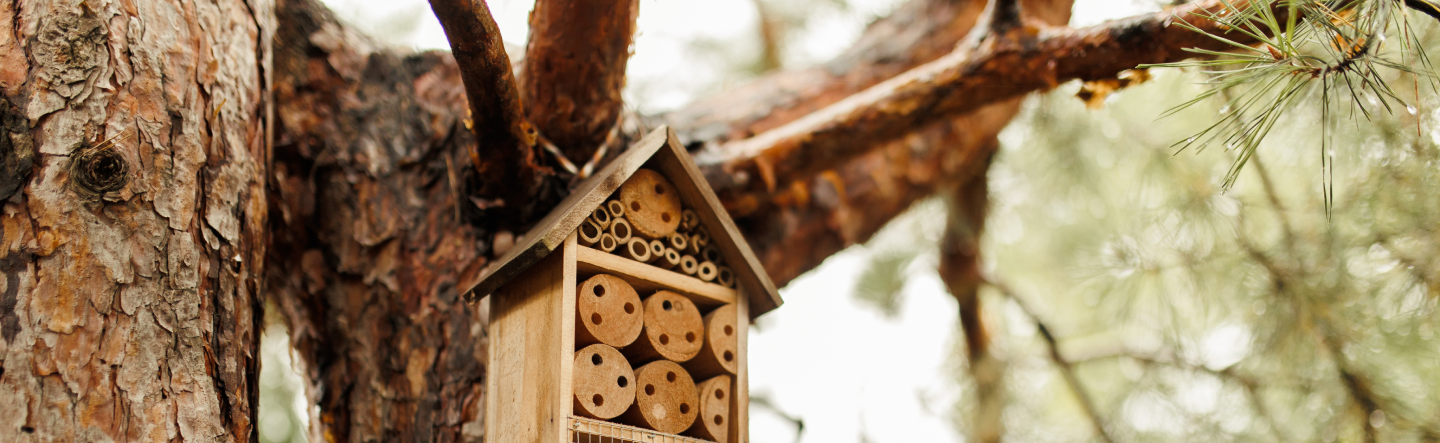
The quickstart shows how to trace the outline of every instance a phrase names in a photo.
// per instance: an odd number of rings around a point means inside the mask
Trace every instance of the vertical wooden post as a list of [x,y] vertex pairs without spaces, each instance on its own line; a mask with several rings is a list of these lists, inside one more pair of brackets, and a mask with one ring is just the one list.
[[573,382],[574,322],[576,275],[576,237],[571,233],[562,248],[544,258],[490,296],[490,350],[487,385],[486,441],[550,443],[567,440]]
[[735,303],[737,338],[737,360],[731,407],[732,417],[730,421],[729,436],[730,443],[746,443],[750,441],[748,430],[748,410],[749,400],[748,377],[748,330],[750,322],[749,307],[749,298],[746,290],[743,286],[738,289]]

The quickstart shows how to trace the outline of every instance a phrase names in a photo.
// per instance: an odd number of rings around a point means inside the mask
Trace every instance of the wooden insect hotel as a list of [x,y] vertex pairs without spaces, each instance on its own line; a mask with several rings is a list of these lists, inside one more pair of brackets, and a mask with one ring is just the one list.
[[697,442],[742,443],[748,441],[747,330],[752,319],[781,305],[777,291],[673,132],[663,127],[651,133],[579,187],[510,250],[473,277],[467,295],[472,300],[490,296],[489,352],[485,425],[487,442]]

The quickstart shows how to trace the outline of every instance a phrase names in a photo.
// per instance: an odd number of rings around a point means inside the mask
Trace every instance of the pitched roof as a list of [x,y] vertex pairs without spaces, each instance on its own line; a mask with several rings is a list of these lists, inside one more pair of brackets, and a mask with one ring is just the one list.
[[580,183],[576,190],[520,239],[518,243],[499,259],[463,278],[461,286],[469,300],[476,300],[491,293],[563,245],[565,241],[599,205],[603,204],[630,176],[643,167],[658,171],[672,182],[684,203],[695,211],[703,225],[711,229],[712,243],[731,266],[738,284],[743,286],[749,300],[749,311],[752,319],[783,304],[775,286],[688,154],[678,140],[672,128],[662,126],[647,135],[592,177]]

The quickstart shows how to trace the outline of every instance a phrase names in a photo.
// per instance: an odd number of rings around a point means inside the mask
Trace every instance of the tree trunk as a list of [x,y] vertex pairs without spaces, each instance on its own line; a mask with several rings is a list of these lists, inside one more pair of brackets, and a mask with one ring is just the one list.
[[252,441],[258,390],[258,336],[266,239],[266,191],[261,181],[268,155],[267,63],[274,20],[266,0],[183,3],[146,2],[130,3],[25,0],[0,4],[0,170],[0,277],[0,441]]

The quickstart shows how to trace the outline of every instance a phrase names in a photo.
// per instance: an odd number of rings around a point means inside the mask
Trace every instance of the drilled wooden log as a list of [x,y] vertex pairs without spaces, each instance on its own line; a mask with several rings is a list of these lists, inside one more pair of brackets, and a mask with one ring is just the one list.
[[697,405],[698,409],[696,421],[684,434],[718,442],[727,442],[730,414],[730,409],[732,377],[725,375],[719,375],[708,379],[697,384]]
[[683,366],[697,378],[703,379],[718,375],[727,374],[732,375],[736,374],[738,357],[737,317],[735,305],[727,304],[714,310],[703,317],[705,335],[700,350],[694,358],[683,363]]
[[575,414],[587,417],[601,419],[611,419],[623,413],[634,403],[636,391],[636,376],[629,363],[619,351],[613,347],[602,344],[593,344],[575,352],[572,372],[573,400],[573,409]]
[[679,365],[670,361],[658,360],[637,368],[635,372],[637,383],[636,401],[619,418],[619,422],[672,434],[677,434],[689,428],[698,414],[698,398],[693,378]]
[[695,305],[688,299],[676,293],[662,290],[643,300],[644,329],[640,337],[623,351],[634,363],[647,362],[662,358],[677,362],[684,362],[694,357],[701,349],[704,330],[703,318]]
[[620,199],[637,235],[647,239],[655,239],[664,238],[677,229],[681,218],[681,205],[679,194],[671,183],[660,173],[647,169],[639,169],[619,189]]
[[[577,234],[577,240],[581,245],[593,248],[595,244],[599,243],[603,235],[605,235],[604,228],[600,227],[594,219],[587,219],[580,227]],[[609,220],[607,219],[607,225]]]
[[641,311],[641,301],[633,287],[620,278],[606,274],[601,274],[592,277],[580,284],[576,292],[576,346],[583,346],[595,343],[601,343],[618,348],[626,346],[634,342],[641,332],[644,320]]

